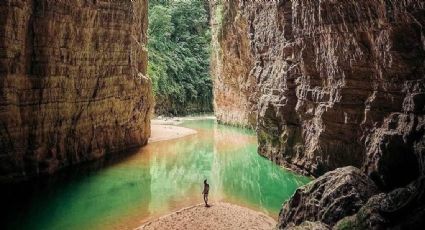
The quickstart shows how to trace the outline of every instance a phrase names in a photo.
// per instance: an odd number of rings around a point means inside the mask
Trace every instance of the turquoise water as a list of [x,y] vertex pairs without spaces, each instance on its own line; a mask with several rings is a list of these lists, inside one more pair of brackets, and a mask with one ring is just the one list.
[[276,218],[283,202],[289,198],[299,186],[307,183],[310,179],[285,170],[258,155],[255,133],[250,130],[220,125],[213,120],[185,121],[182,126],[197,130],[198,134],[174,140],[152,143],[121,159],[105,160],[64,172],[52,178],[37,181],[8,190],[2,197],[6,205],[2,206],[2,222],[10,229],[133,229],[148,219],[157,217],[178,209],[203,202],[201,193],[203,180],[208,179],[210,186],[210,201],[222,201],[234,203],[264,212]]

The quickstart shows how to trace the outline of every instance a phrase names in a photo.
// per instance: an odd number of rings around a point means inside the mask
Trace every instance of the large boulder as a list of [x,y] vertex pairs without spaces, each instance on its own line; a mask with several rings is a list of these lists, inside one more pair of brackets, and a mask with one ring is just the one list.
[[420,111],[410,112],[407,108],[405,113],[395,113],[388,117],[380,128],[376,130],[370,139],[365,160],[362,169],[378,186],[382,191],[390,191],[397,188],[404,187],[421,176],[425,174],[425,113]]
[[373,182],[364,174],[358,169],[349,165],[348,167],[340,168],[327,173],[306,185],[298,189],[293,196],[283,207],[279,215],[278,228],[282,229],[293,226],[299,225],[305,221],[320,221],[332,227],[339,220],[347,216],[355,214],[367,201],[370,197],[377,193],[377,188]]
[[364,229],[422,229],[425,225],[425,177],[422,177],[406,187],[396,189],[388,193],[382,193],[372,196],[368,201],[355,215],[344,218],[337,223],[334,228],[343,230]]

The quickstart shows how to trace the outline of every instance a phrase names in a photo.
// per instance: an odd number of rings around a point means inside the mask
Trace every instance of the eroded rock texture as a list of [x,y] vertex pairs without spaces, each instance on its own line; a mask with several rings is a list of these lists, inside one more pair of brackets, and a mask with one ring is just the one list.
[[[345,175],[336,168],[352,165],[360,168],[364,175],[353,181],[333,184],[319,178],[313,184],[318,188],[333,192],[329,193],[307,187],[298,191],[282,211],[279,224],[281,228],[301,224],[305,221],[320,221],[332,226],[342,217],[356,213],[370,198],[371,194],[362,195],[361,191],[355,191],[361,180],[373,181],[382,194],[373,199],[388,204],[388,208],[382,208],[372,201],[363,208],[379,214],[370,214],[378,219],[382,209],[392,217],[383,217],[385,224],[376,226],[392,227],[401,226],[388,220],[397,215],[420,216],[412,221],[419,225],[424,212],[415,212],[411,210],[423,210],[424,200],[425,149],[425,1],[421,0],[339,0],[300,0],[254,1],[231,0],[223,2],[222,27],[226,32],[213,37],[220,43],[218,61],[228,61],[215,66],[215,88],[232,90],[215,90],[217,118],[227,122],[235,118],[232,114],[255,114],[260,153],[275,162],[306,174],[318,176],[335,169],[335,178]],[[345,202],[335,204],[331,210],[323,199],[344,202],[345,192],[362,196],[360,202],[347,212]],[[255,81],[255,85],[245,95],[234,84]],[[355,221],[345,223],[361,226],[367,222],[359,212]],[[227,95],[238,94],[244,97],[233,96],[237,102],[225,99]],[[228,63],[240,66],[229,68],[224,67]],[[235,46],[236,41],[248,47]],[[411,221],[406,218],[400,222]],[[248,102],[243,98],[252,98]]]
[[387,193],[381,193],[371,197],[368,201],[355,215],[344,218],[335,225],[335,229],[344,229],[348,230],[357,229],[422,229],[425,225],[425,178],[422,179],[415,182],[404,188],[399,188]]
[[[394,152],[405,152],[406,161],[398,157],[403,168],[410,171],[406,181],[398,181],[391,185],[385,182],[387,176],[376,176],[387,187],[404,184],[418,175],[418,171],[406,168],[423,148],[420,143],[423,136],[424,94],[424,44],[425,4],[423,0],[382,1],[377,0],[343,1],[284,0],[263,2],[234,0],[223,4],[223,28],[226,32],[218,36],[220,44],[221,64],[216,64],[215,83],[216,110],[219,119],[226,121],[234,118],[233,114],[258,114],[256,121],[260,153],[278,163],[317,176],[341,166],[352,165],[363,168],[369,173],[393,170],[381,166],[381,157]],[[254,79],[256,83],[245,95],[239,87]],[[248,102],[244,99],[254,96],[255,100]],[[237,102],[226,99],[230,94]]]
[[326,230],[331,229],[327,225],[321,222],[315,221],[317,222],[306,221],[301,224],[296,226],[292,226],[285,228],[288,230]]
[[225,123],[242,126],[255,127],[257,114],[256,109],[257,98],[256,97],[257,85],[254,77],[250,72],[254,62],[250,47],[250,40],[247,32],[249,29],[247,20],[242,16],[238,8],[238,1],[210,1],[212,32],[212,44],[211,73],[213,78],[214,110],[218,121]]
[[359,170],[350,166],[349,167],[339,168],[327,173],[308,184],[298,189],[293,196],[283,207],[280,213],[277,228],[282,229],[322,229],[327,226],[333,229],[342,229],[347,230],[360,229],[422,229],[425,224],[425,177],[421,177],[409,184],[408,186],[395,189],[388,193],[382,192],[378,194],[378,188],[370,178]]
[[344,217],[354,214],[364,205],[371,196],[377,193],[377,188],[373,182],[357,168],[347,166],[327,173],[305,186],[297,190],[291,199],[283,207],[279,216],[279,228],[299,225],[305,221],[319,221],[332,226],[339,220]]
[[152,101],[150,81],[146,76],[147,55],[145,50],[147,22],[147,0],[141,0],[72,0],[1,0],[0,5],[0,173],[2,178],[25,177],[53,171],[65,166],[102,157],[107,153],[120,151],[128,148],[145,144],[150,133],[150,124],[149,117]]

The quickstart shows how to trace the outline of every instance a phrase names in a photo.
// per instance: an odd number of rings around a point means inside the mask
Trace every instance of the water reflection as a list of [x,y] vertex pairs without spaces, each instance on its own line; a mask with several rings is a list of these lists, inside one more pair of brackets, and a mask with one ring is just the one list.
[[[134,228],[148,218],[156,217],[177,209],[202,202],[202,182],[206,177],[211,185],[210,196],[211,201],[223,200],[251,207],[276,217],[283,201],[289,198],[298,186],[307,183],[308,179],[283,170],[256,153],[257,145],[254,133],[248,130],[219,125],[212,119],[202,121],[187,121],[182,125],[198,130],[198,134],[180,139],[150,144],[136,153],[118,160],[101,161],[93,164],[64,172],[45,180],[39,180],[29,183],[7,188],[9,192],[1,196],[3,217],[6,229],[98,229]],[[3,194],[6,188],[2,188]]]
[[116,224],[116,216],[126,217],[134,211],[149,213],[148,209],[145,204],[150,202],[151,196],[150,190],[144,189],[150,186],[150,177],[148,165],[141,165],[137,167],[115,164],[123,158],[103,160],[81,166],[72,170],[67,170],[48,178],[42,178],[34,181],[13,186],[7,186],[7,192],[2,189],[2,205],[3,226],[7,229],[87,229]]
[[176,201],[184,200],[187,205],[201,202],[202,181],[207,178],[211,187],[210,200],[223,200],[237,203],[263,211],[273,216],[277,216],[282,203],[290,197],[296,188],[308,182],[307,178],[299,176],[278,167],[271,162],[261,157],[256,153],[257,145],[254,133],[248,130],[220,125],[211,121],[191,121],[184,123],[185,127],[193,128],[198,130],[198,134],[172,143],[153,146],[149,151],[156,152],[155,156],[151,156],[150,169],[152,181],[151,190],[153,196],[150,206],[150,212],[156,212],[161,209],[174,209]]

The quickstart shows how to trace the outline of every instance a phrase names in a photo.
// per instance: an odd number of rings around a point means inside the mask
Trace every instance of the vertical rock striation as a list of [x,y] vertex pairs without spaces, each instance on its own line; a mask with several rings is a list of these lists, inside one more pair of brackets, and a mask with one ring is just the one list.
[[[217,118],[227,122],[243,120],[231,114],[256,114],[255,125],[257,130],[260,153],[275,162],[307,174],[319,176],[328,171],[336,170],[326,176],[299,190],[281,211],[279,227],[283,228],[304,223],[314,225],[316,221],[322,221],[332,227],[345,215],[354,215],[337,224],[338,228],[358,227],[363,228],[416,227],[423,224],[425,201],[425,2],[421,0],[340,0],[300,0],[254,1],[231,0],[222,2],[224,9],[222,29],[227,31],[214,37],[221,44],[216,51],[219,63],[213,72],[217,89],[215,90]],[[354,190],[358,183],[372,179],[381,193],[373,196],[369,192],[364,196]],[[336,169],[348,165],[359,167],[364,174],[356,173],[356,180],[344,180],[344,170]],[[232,83],[248,82],[244,79],[249,79],[256,84],[245,94]],[[344,201],[347,193],[362,196],[358,203],[353,206]],[[345,202],[314,206],[328,197],[333,196],[332,200]],[[247,46],[234,48],[233,43],[245,37],[249,42],[238,42]],[[236,98],[237,102],[224,99],[231,94],[244,96]],[[240,67],[225,68],[227,63]],[[247,103],[243,98],[255,98]],[[324,190],[337,192],[321,194]],[[328,181],[339,181],[336,185]]]
[[[245,120],[233,115],[257,114],[256,121],[260,153],[279,164],[316,176],[339,167],[350,165],[361,167],[370,175],[378,171],[392,171],[392,169],[381,170],[382,155],[391,154],[392,149],[397,152],[406,152],[404,156],[396,157],[409,175],[405,183],[418,175],[418,167],[408,168],[418,156],[423,135],[424,97],[424,23],[424,2],[420,0],[386,1],[337,1],[325,0],[317,1],[303,0],[258,2],[232,0],[221,3],[224,8],[222,31],[214,37],[220,45],[214,52],[218,53],[214,70],[216,111],[218,119],[228,122]],[[252,82],[253,86],[246,91],[240,89],[241,83]],[[386,180],[384,175],[376,175],[377,180]],[[401,180],[395,184],[404,184]],[[233,97],[235,101],[226,98]]]
[[212,31],[211,74],[213,78],[214,110],[218,121],[225,123],[242,126],[255,127],[256,121],[256,97],[257,85],[254,77],[250,72],[254,62],[250,47],[250,40],[248,34],[248,23],[246,17],[238,10],[237,1],[210,1]]
[[149,117],[152,101],[150,80],[146,77],[147,55],[145,50],[147,22],[147,0],[129,1],[107,0],[6,0],[0,2],[0,91],[0,174],[3,179],[19,177],[27,177],[39,174],[52,172],[62,167],[98,158],[107,154],[146,144],[150,131]]

